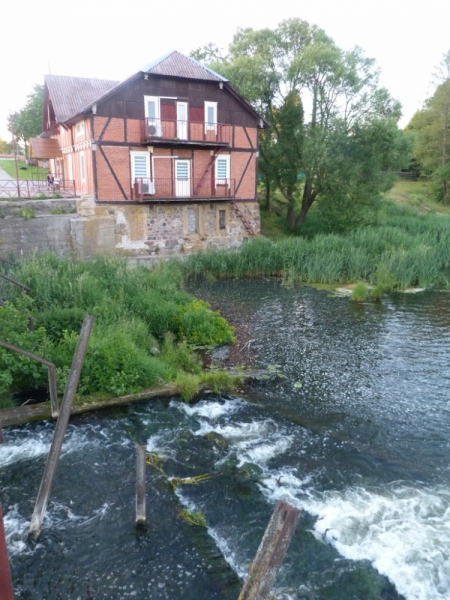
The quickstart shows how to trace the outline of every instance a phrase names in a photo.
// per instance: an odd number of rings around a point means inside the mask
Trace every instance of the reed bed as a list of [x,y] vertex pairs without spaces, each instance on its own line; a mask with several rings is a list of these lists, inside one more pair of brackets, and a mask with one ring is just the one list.
[[346,234],[317,234],[311,237],[290,237],[274,241],[262,237],[243,245],[240,249],[231,251],[210,251],[190,256],[183,266],[188,277],[209,276],[229,278],[270,276],[283,277],[300,282],[329,284],[362,281],[377,286],[380,271],[388,273],[393,282],[393,288],[404,289],[416,286],[423,287],[450,288],[450,217],[443,215],[419,215],[408,209],[393,205],[380,213],[378,224],[361,228]]

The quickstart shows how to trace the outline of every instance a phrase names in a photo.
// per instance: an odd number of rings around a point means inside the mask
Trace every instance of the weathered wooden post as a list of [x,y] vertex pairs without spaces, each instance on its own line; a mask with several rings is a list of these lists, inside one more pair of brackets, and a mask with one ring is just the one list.
[[[6,542],[4,527],[2,510],[0,504],[0,596],[1,600],[14,600],[13,590],[10,570]],[[2,423],[0,420],[0,445],[3,441]]]
[[136,525],[143,525],[146,521],[146,445],[137,445],[136,448],[137,452],[136,473]]
[[274,510],[259,547],[255,558],[250,568],[247,578],[238,600],[265,600],[268,596],[291,540],[298,522],[301,512],[280,499]]
[[61,450],[64,437],[70,416],[73,400],[77,389],[86,351],[94,320],[93,316],[86,315],[83,322],[76,350],[74,356],[66,386],[59,416],[56,424],[51,446],[47,459],[30,526],[29,533],[37,538],[39,534],[49,497]]

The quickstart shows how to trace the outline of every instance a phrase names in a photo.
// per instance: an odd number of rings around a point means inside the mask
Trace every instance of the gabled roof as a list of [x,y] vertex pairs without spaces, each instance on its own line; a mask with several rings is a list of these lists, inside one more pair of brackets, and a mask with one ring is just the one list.
[[148,64],[141,69],[142,72],[157,75],[212,81],[227,82],[228,80],[209,68],[199,63],[198,61],[175,50],[172,50],[163,56]]
[[150,63],[128,78],[120,82],[95,79],[88,79],[47,75],[46,80],[56,118],[59,123],[67,122],[92,109],[93,105],[102,102],[133,81],[145,75],[164,76],[223,83],[225,89],[229,90],[242,104],[268,127],[270,123],[265,119],[229,84],[228,80],[209,68],[201,64],[194,59],[175,50],[171,51]]
[[62,123],[81,111],[84,107],[103,95],[112,88],[117,85],[117,81],[50,75],[46,75],[45,82],[48,88],[50,95],[57,122]]

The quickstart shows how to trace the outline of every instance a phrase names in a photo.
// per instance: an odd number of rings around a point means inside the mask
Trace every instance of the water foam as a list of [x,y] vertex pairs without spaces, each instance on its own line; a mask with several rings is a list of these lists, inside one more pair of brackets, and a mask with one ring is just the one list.
[[193,417],[197,416],[212,419],[217,419],[225,415],[230,415],[244,407],[246,403],[242,400],[238,399],[228,399],[222,402],[212,401],[202,401],[192,406],[181,402],[173,401],[170,403],[170,407],[183,411],[188,416]]
[[[53,427],[47,426],[38,431],[31,431],[27,429],[9,430],[5,436],[5,441],[0,447],[0,467],[4,467],[19,461],[34,459],[47,454],[49,451],[53,433]],[[89,439],[89,429],[69,427],[65,437],[62,449],[62,456],[68,453],[79,450],[87,445],[91,444],[100,445],[100,440],[93,441]]]
[[262,490],[270,501],[282,498],[318,517],[314,532],[318,539],[328,542],[345,558],[353,560],[369,560],[378,572],[389,578],[406,600],[448,600],[450,587],[450,552],[448,546],[450,535],[450,491],[445,488],[427,489],[415,488],[402,485],[393,485],[388,489],[369,490],[361,488],[317,494],[308,484],[308,480],[300,480],[292,473],[285,473],[280,476],[272,475],[265,480]]

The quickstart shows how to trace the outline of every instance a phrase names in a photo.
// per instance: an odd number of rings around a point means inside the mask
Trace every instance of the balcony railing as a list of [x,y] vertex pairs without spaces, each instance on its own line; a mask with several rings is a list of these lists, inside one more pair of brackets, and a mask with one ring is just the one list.
[[203,122],[197,122],[173,119],[146,118],[141,120],[141,140],[144,142],[151,140],[159,140],[181,142],[193,142],[231,144],[232,140],[232,125]]
[[152,180],[148,178],[135,178],[133,189],[135,199],[155,200],[166,199],[172,200],[194,198],[232,198],[235,194],[235,179],[222,179],[211,182],[211,178],[155,178]]

